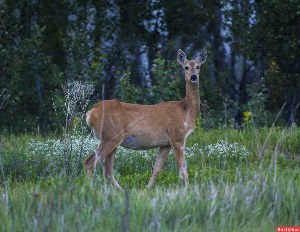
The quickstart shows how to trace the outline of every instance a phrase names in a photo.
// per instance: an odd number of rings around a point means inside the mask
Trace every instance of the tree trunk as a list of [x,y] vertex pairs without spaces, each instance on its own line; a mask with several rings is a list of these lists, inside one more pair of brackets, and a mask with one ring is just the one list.
[[290,127],[294,125],[295,123],[296,112],[297,112],[300,103],[299,96],[299,91],[297,88],[293,93],[291,97],[291,102],[290,104],[288,118],[287,122],[287,126]]

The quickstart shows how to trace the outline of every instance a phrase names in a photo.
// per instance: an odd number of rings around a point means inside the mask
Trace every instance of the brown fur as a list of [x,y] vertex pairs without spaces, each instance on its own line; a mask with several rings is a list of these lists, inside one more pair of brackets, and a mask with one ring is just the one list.
[[189,67],[185,72],[186,88],[186,97],[180,101],[171,101],[153,105],[143,105],[124,103],[117,100],[109,100],[103,101],[95,105],[87,114],[87,122],[101,142],[95,152],[90,155],[84,162],[84,165],[90,175],[93,169],[99,161],[105,160],[104,173],[114,186],[119,189],[121,188],[113,176],[113,163],[116,150],[119,145],[131,149],[137,149],[142,150],[160,147],[159,152],[152,176],[148,185],[150,188],[154,183],[156,177],[161,169],[166,158],[171,148],[174,150],[174,154],[182,177],[186,185],[188,184],[188,178],[184,152],[185,146],[185,142],[190,133],[194,130],[195,126],[196,117],[200,109],[199,88],[199,77],[196,82],[191,83],[191,75],[199,76],[199,71],[196,67],[205,62],[197,59],[189,61],[185,59],[185,54],[179,49],[180,57],[179,63],[184,67]]
[[87,168],[92,168],[94,166],[95,156],[95,152],[91,152],[89,156],[83,161],[84,166]]

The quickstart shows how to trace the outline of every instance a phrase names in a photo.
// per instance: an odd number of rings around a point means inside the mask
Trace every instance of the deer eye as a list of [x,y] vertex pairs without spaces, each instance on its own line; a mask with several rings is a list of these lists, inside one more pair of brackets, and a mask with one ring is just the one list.
[[190,68],[187,66],[186,65],[185,70],[188,70]]
[[200,69],[200,66],[196,66],[197,69]]

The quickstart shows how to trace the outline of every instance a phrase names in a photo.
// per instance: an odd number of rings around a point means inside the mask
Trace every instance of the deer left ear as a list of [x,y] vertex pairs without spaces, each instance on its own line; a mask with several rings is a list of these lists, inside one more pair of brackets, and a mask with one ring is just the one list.
[[186,60],[186,55],[180,48],[177,53],[177,61],[182,65],[184,65],[184,63]]
[[208,50],[204,49],[198,54],[198,57],[196,59],[202,64],[206,61],[207,57],[207,51]]

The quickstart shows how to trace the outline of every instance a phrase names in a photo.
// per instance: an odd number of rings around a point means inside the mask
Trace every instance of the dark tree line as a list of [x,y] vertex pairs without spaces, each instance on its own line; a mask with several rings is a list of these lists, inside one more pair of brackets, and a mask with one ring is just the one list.
[[[256,0],[168,1],[159,0],[139,1],[110,0],[104,1],[75,1],[71,0],[55,1],[30,0],[23,1],[1,0],[0,5],[0,94],[4,89],[10,96],[0,110],[0,120],[1,130],[16,131],[33,130],[39,126],[43,131],[54,130],[58,127],[59,118],[63,117],[59,106],[65,98],[61,86],[68,80],[75,80],[92,82],[96,89],[92,98],[92,102],[102,99],[118,98],[133,102],[144,103],[154,103],[184,97],[184,85],[180,66],[175,64],[176,52],[179,48],[185,50],[189,58],[193,58],[200,49],[205,47],[208,51],[208,62],[202,67],[201,78],[201,97],[203,104],[203,113],[216,121],[210,124],[223,123],[233,118],[238,126],[243,122],[244,112],[251,112],[253,121],[258,125],[272,122],[283,105],[285,106],[279,118],[282,123],[290,125],[300,120],[297,112],[300,100],[300,69],[299,65],[300,49],[300,5],[297,0],[278,1],[274,0]],[[4,94],[0,99],[3,103]]]

